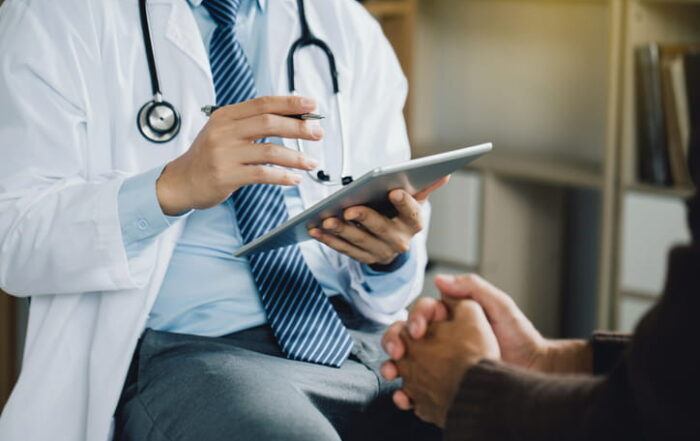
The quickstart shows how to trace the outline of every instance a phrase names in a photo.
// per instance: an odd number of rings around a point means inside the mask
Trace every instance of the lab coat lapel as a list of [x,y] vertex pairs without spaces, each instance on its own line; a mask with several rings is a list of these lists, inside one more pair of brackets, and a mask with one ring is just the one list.
[[171,7],[171,11],[166,26],[164,34],[166,39],[192,60],[202,71],[210,81],[212,77],[209,60],[206,49],[204,46],[200,32],[191,10],[187,2],[183,1],[162,0],[158,1],[153,1],[150,3],[169,3]]

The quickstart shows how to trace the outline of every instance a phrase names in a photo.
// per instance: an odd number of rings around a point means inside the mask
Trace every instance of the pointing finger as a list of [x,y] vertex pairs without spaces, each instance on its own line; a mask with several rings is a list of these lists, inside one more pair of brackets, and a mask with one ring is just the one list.
[[210,119],[237,120],[248,118],[253,116],[266,114],[289,115],[302,114],[312,112],[316,109],[316,103],[313,99],[295,96],[268,96],[256,98],[251,100],[236,104],[225,106],[218,109],[212,114]]
[[252,141],[259,139],[271,137],[277,137],[291,139],[302,139],[312,141],[318,141],[323,138],[324,132],[318,122],[297,120],[274,114],[267,113],[265,114],[257,115],[241,120],[235,122],[235,131],[237,138]]

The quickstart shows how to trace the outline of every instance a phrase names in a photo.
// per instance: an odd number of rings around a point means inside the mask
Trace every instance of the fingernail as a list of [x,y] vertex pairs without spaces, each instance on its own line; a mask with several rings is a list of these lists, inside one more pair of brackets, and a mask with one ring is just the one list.
[[306,158],[305,161],[306,167],[312,170],[318,168],[319,164],[320,163],[316,160],[312,158]]
[[301,98],[301,105],[306,108],[315,108],[316,104],[314,100],[309,98]]
[[314,238],[319,238],[320,236],[320,231],[317,229],[313,229],[309,231],[309,235]]
[[395,343],[391,342],[389,342],[386,344],[386,348],[387,354],[394,358],[396,350],[396,346]]
[[310,130],[311,135],[315,138],[318,139],[322,138],[324,134],[324,131],[320,124],[316,121],[307,121],[307,124]]
[[346,213],[345,218],[350,221],[357,219],[357,212],[348,212],[350,213]]
[[293,185],[297,185],[301,183],[302,178],[300,175],[294,174],[292,175],[291,176],[291,180],[293,184]]
[[390,377],[389,373],[389,369],[386,364],[381,366],[380,371],[382,375],[385,379],[391,380],[393,378],[388,378]]
[[405,193],[403,191],[393,192],[393,197],[396,202],[401,202],[403,201],[405,197]]
[[450,284],[454,284],[456,281],[456,277],[453,275],[439,275],[435,278],[439,279],[444,282]]
[[418,323],[414,322],[410,322],[412,323],[409,323],[409,332],[413,338],[418,338],[419,331],[419,327]]

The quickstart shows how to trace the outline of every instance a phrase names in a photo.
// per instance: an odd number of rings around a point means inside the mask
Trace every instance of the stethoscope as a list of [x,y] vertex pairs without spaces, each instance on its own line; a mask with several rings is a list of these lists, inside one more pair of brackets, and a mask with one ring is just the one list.
[[[341,141],[340,150],[340,171],[339,178],[333,179],[328,173],[321,169],[315,173],[307,172],[314,181],[328,186],[347,185],[353,182],[353,177],[346,173],[346,166],[348,162],[346,144],[346,134],[344,125],[343,110],[341,102],[338,74],[334,54],[328,45],[322,40],[314,35],[309,26],[305,11],[304,0],[297,0],[298,11],[301,24],[301,37],[292,44],[287,57],[287,67],[289,90],[290,94],[297,95],[295,84],[295,66],[294,58],[296,53],[303,48],[314,46],[322,50],[328,61],[336,110],[337,114]],[[301,153],[305,153],[302,140],[296,140],[297,148]]]
[[[181,125],[181,116],[173,105],[164,99],[161,92],[147,10],[147,0],[139,0],[140,20],[147,58],[153,98],[141,107],[137,116],[137,127],[146,140],[156,143],[165,143],[170,141],[178,135]],[[324,185],[333,186],[350,184],[354,179],[346,172],[346,166],[348,162],[346,144],[347,135],[344,126],[337,67],[333,52],[325,42],[314,35],[309,26],[305,11],[304,0],[296,0],[301,24],[301,37],[292,44],[287,57],[287,67],[289,90],[290,94],[297,95],[295,83],[295,54],[301,49],[312,46],[320,48],[324,53],[328,61],[336,110],[337,110],[341,141],[340,172],[337,179],[333,179],[329,173],[321,169],[315,172],[307,172],[313,180]],[[301,153],[305,153],[303,143],[300,139],[296,141],[297,148]]]
[[180,130],[181,124],[181,118],[176,108],[170,103],[163,99],[159,81],[147,12],[147,0],[140,0],[139,4],[140,20],[146,52],[152,89],[153,98],[141,107],[137,115],[137,127],[146,140],[156,143],[167,143],[176,137]]

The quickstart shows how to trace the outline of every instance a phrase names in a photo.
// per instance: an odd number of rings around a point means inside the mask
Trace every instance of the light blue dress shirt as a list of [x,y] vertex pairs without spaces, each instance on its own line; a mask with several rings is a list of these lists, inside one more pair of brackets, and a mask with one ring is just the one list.
[[[146,326],[158,330],[206,336],[220,336],[267,323],[266,317],[246,259],[234,257],[234,252],[243,244],[231,200],[207,210],[196,210],[186,215],[186,224],[181,237],[176,246],[159,294],[153,307]],[[155,184],[163,168],[158,168],[127,179],[120,190],[118,201],[121,228],[127,255],[131,256],[179,218],[164,216],[156,197]],[[261,63],[266,50],[265,31],[268,24],[265,16],[266,0],[243,0],[239,10],[236,25],[236,33],[253,69],[259,94],[266,95],[273,90],[262,71],[264,67]],[[406,254],[387,272],[381,272],[362,266],[368,280],[363,286],[371,293],[373,286],[382,286],[382,293],[389,293],[410,277],[410,272],[414,271],[413,253]],[[328,296],[340,294],[340,275],[327,263],[319,246],[317,251],[306,255],[307,263]],[[189,0],[207,50],[216,25],[199,0]],[[283,190],[286,204],[292,216],[304,209],[297,187],[288,187]]]

